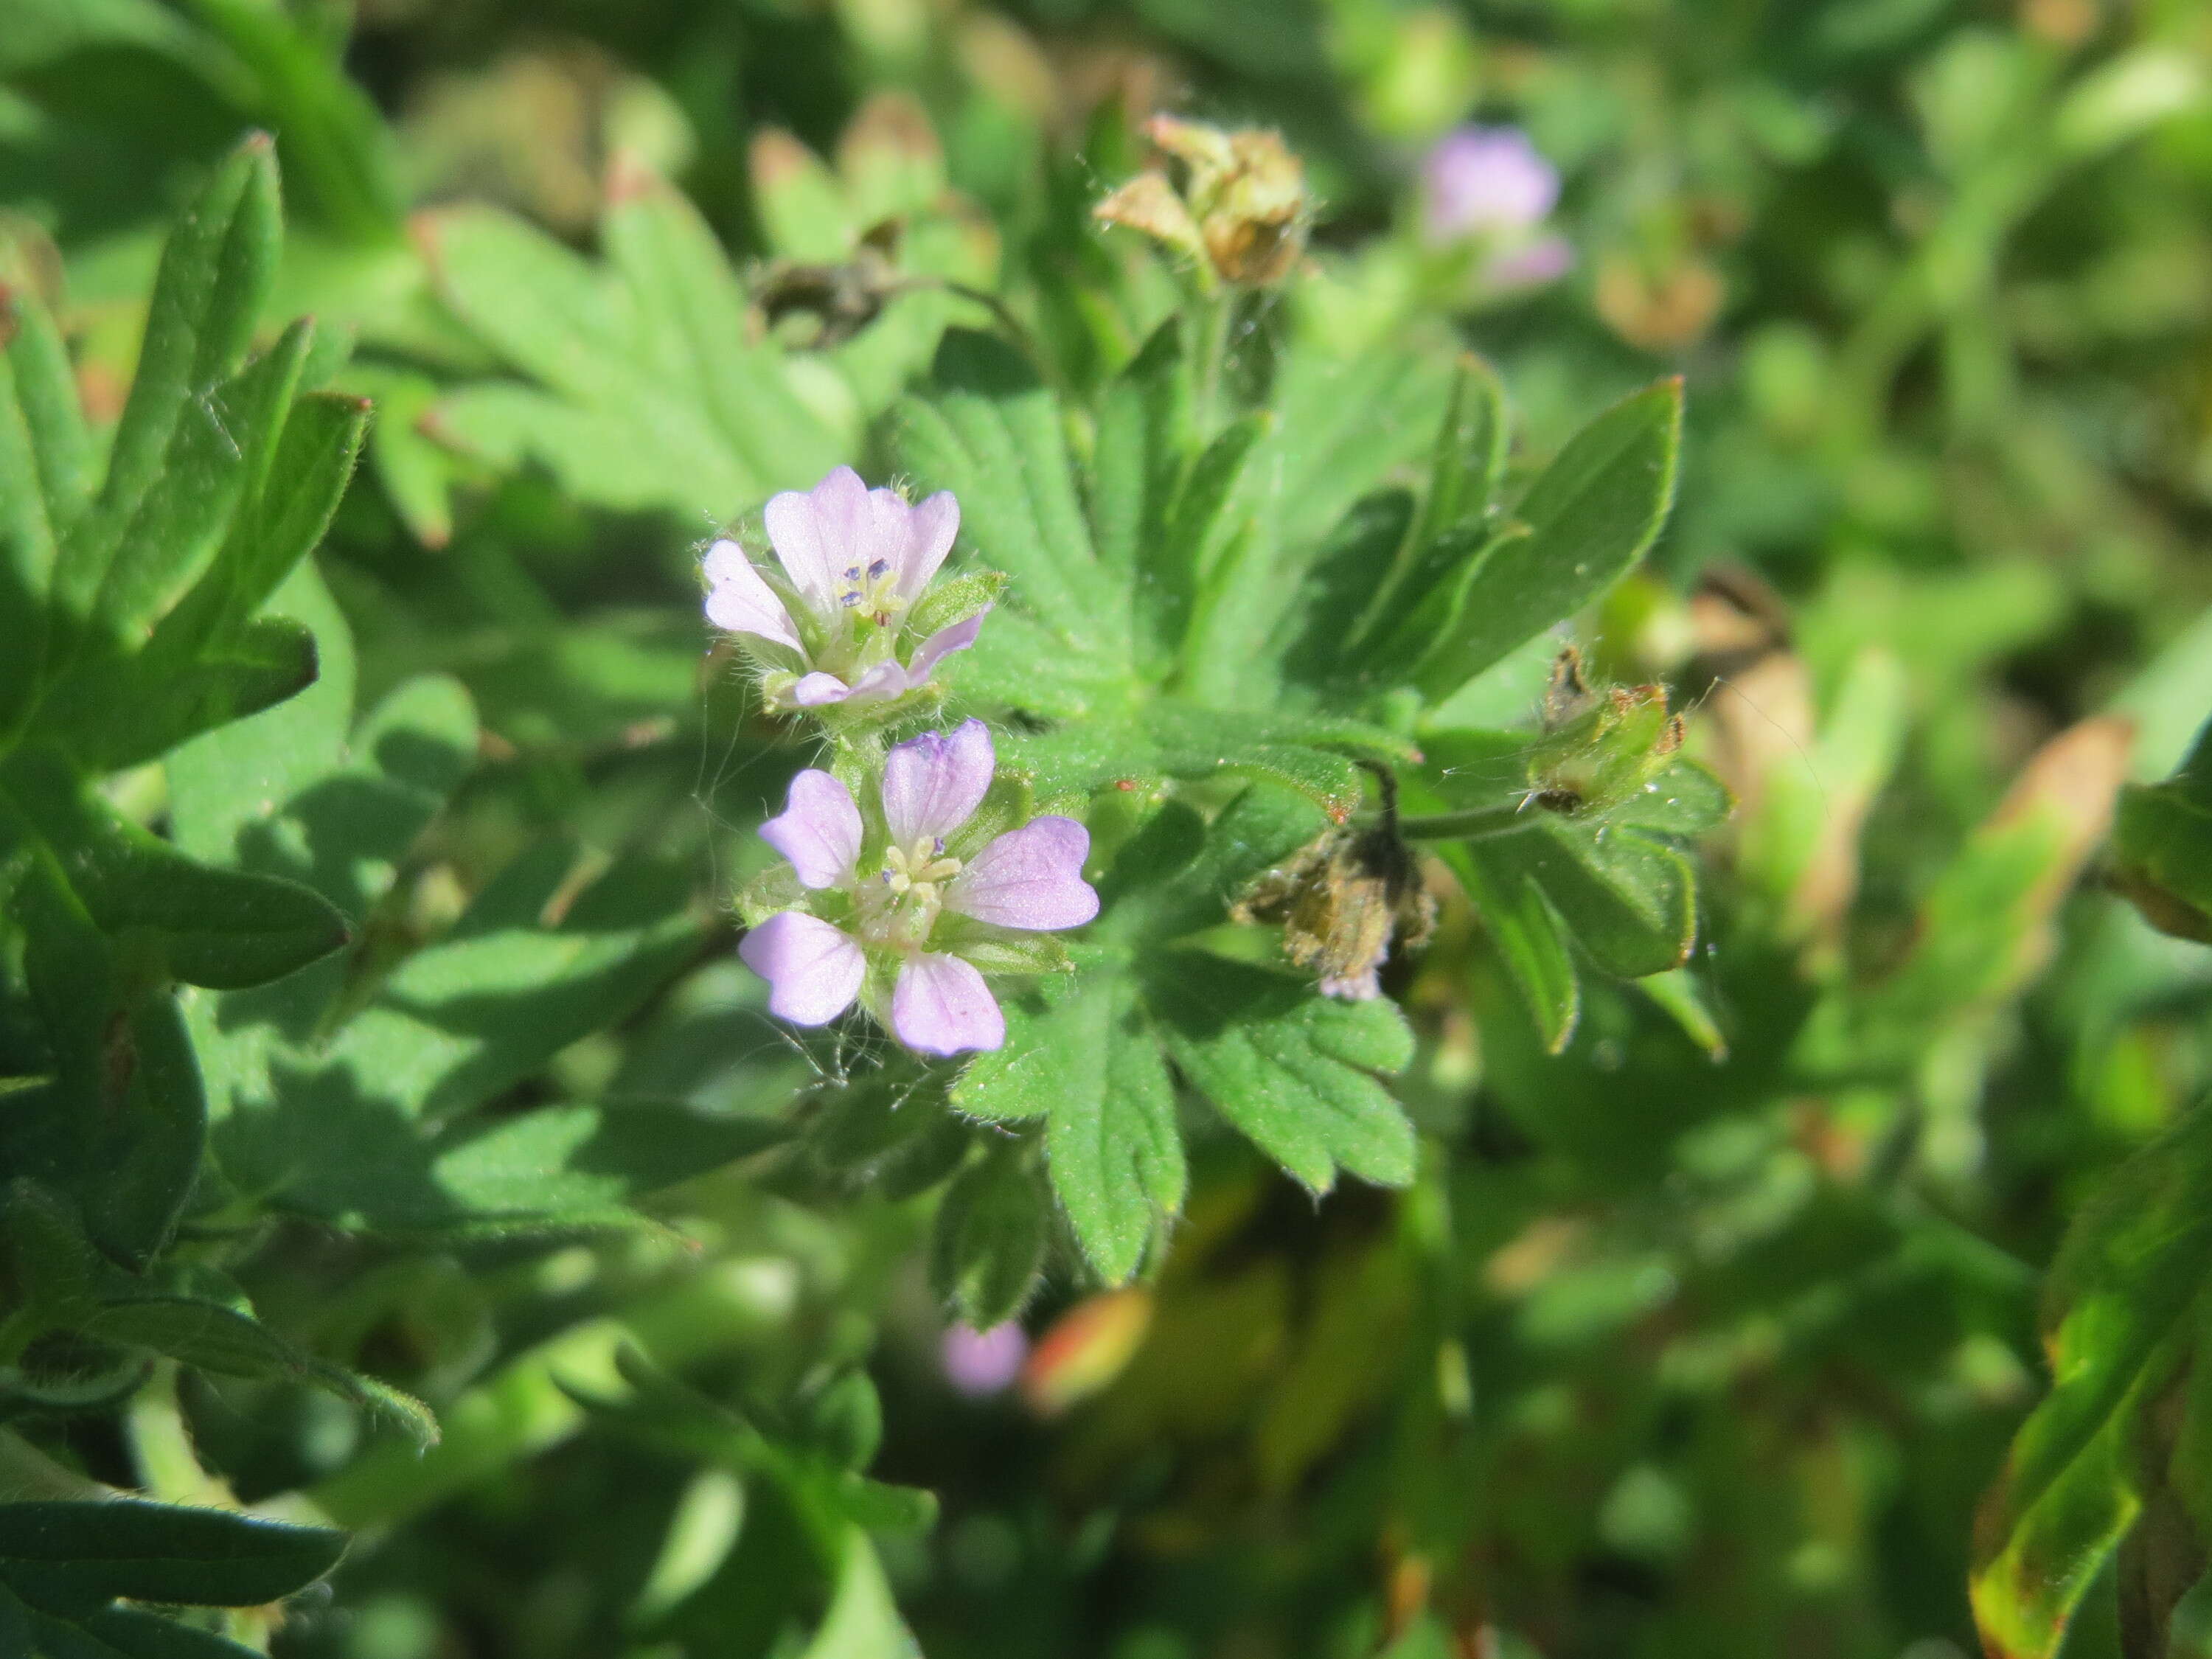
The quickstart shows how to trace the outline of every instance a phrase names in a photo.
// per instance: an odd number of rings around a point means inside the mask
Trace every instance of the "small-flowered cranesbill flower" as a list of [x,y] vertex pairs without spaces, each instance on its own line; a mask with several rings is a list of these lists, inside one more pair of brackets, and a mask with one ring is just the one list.
[[1097,914],[1098,896],[1080,874],[1089,848],[1088,831],[1073,818],[1047,815],[994,836],[992,814],[977,815],[994,780],[995,754],[987,727],[972,719],[949,734],[927,733],[891,748],[883,767],[877,811],[866,817],[846,785],[826,770],[803,770],[793,780],[784,812],[763,824],[760,834],[787,859],[804,896],[757,922],[740,942],[740,958],[770,982],[769,1012],[802,1026],[828,1024],[858,1000],[908,1049],[935,1057],[999,1048],[1006,1036],[1003,1015],[978,965],[1001,971],[1039,971],[1064,963],[1056,942],[1036,937],[1085,925]]
[[[851,468],[840,466],[809,492],[783,492],[767,502],[763,520],[781,573],[764,572],[732,538],[717,539],[705,556],[706,616],[716,627],[743,636],[762,668],[762,689],[770,708],[817,710],[886,705],[924,687],[944,658],[974,644],[991,604],[987,592],[974,592],[975,606],[963,615],[932,617],[916,608],[953,544],[960,520],[956,499],[947,491],[912,504],[890,489],[870,490]],[[910,624],[918,619],[934,624],[926,636]]]
[[1540,229],[1556,205],[1560,190],[1559,174],[1518,128],[1466,125],[1449,134],[1431,149],[1422,165],[1422,232],[1431,247],[1448,248],[1477,243],[1486,252],[1480,274],[1484,287],[1495,290],[1531,287],[1554,280],[1572,266],[1573,250],[1563,237]]
[[981,1400],[1003,1392],[1016,1381],[1030,1349],[1027,1337],[1019,1323],[1007,1322],[981,1331],[958,1323],[946,1329],[940,1340],[939,1357],[944,1376],[955,1391],[968,1399]]

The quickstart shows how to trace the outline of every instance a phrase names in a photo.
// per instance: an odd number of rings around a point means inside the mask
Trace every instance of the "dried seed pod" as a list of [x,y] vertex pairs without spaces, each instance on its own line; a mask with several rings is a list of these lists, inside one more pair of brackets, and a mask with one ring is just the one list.
[[1437,907],[1396,825],[1395,780],[1384,768],[1370,768],[1382,782],[1382,813],[1374,825],[1333,829],[1257,879],[1231,908],[1233,920],[1282,924],[1284,952],[1297,965],[1316,970],[1322,994],[1348,1000],[1371,1000],[1380,994],[1379,972],[1395,944],[1405,948],[1419,948],[1433,932]]

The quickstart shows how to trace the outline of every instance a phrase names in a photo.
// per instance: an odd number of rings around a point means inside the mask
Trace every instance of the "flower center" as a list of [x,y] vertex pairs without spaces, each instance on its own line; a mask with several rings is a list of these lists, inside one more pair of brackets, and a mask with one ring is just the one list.
[[842,608],[879,629],[893,627],[907,609],[907,600],[897,592],[897,577],[888,559],[878,558],[865,567],[848,567],[842,574],[835,602]]
[[866,884],[861,894],[861,933],[869,943],[910,950],[922,948],[943,905],[943,887],[963,869],[961,860],[945,856],[943,839],[931,836],[907,847],[894,845],[885,850],[883,868],[876,883]]

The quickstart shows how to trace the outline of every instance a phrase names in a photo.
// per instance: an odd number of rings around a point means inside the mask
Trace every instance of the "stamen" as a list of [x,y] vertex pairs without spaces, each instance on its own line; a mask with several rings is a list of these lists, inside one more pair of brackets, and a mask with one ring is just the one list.
[[871,579],[878,580],[884,576],[890,568],[888,559],[879,558],[872,562],[867,568],[867,574]]
[[849,609],[857,606],[860,602],[862,595],[857,590],[848,590],[841,595],[839,601],[841,606]]

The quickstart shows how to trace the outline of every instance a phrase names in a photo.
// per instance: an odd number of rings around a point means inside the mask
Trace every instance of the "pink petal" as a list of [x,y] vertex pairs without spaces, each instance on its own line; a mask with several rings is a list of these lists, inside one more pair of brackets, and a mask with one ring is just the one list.
[[906,547],[897,592],[910,602],[927,587],[952,548],[959,526],[959,508],[956,499],[950,491],[941,491],[908,508],[906,528]]
[[706,614],[713,624],[728,632],[750,634],[799,649],[803,648],[786,608],[734,541],[723,538],[711,546],[702,566],[711,585],[705,604]]
[[897,662],[887,660],[866,670],[851,684],[850,701],[856,704],[896,699],[903,695],[916,683]]
[[791,580],[816,610],[826,615],[834,611],[843,571],[855,563],[853,554],[868,511],[866,487],[852,468],[840,465],[808,492],[784,492],[771,498],[763,513],[771,544]]
[[908,671],[911,684],[918,685],[926,682],[939,662],[951,653],[969,648],[975,643],[990,607],[987,606],[972,616],[949,625],[929,636],[915,652]]
[[1572,268],[1575,251],[1565,237],[1549,234],[1528,245],[1492,258],[1481,272],[1485,282],[1496,289],[1508,289],[1534,286],[1554,281]]
[[826,1024],[853,1005],[865,975],[865,958],[858,941],[826,921],[799,911],[782,911],[747,932],[738,947],[741,960],[770,982],[769,1011],[778,1017],[805,1026]]
[[939,1348],[943,1372],[955,1391],[969,1398],[982,1398],[1005,1390],[1017,1377],[1030,1347],[1021,1325],[1009,1321],[981,1332],[963,1325],[953,1325],[944,1333]]
[[979,720],[969,720],[950,734],[927,733],[893,747],[886,759],[881,795],[886,822],[895,844],[908,848],[922,839],[948,836],[972,815],[991,783],[996,762],[988,731]]
[[1518,129],[1466,126],[1449,134],[1434,146],[1424,164],[1425,233],[1431,243],[1442,243],[1472,235],[1492,235],[1528,228],[1544,219],[1556,204],[1560,183],[1558,173]]
[[1089,848],[1088,831],[1079,823],[1065,817],[1046,816],[991,841],[969,862],[946,890],[945,907],[963,915],[999,926],[1030,931],[1052,931],[1083,926],[1095,917],[1100,906],[1097,892],[1080,877]]
[[811,708],[842,702],[851,696],[852,689],[835,675],[818,671],[807,674],[797,681],[788,694],[789,701],[797,707]]
[[831,774],[814,769],[798,772],[790,784],[785,812],[761,825],[760,836],[790,861],[805,887],[817,889],[851,884],[864,834],[861,817],[847,787]]
[[997,1049],[1004,1043],[1005,1028],[1003,1015],[978,969],[966,961],[949,955],[925,952],[910,957],[901,970],[894,991],[891,1014],[894,1036],[910,1050],[936,1055]]

